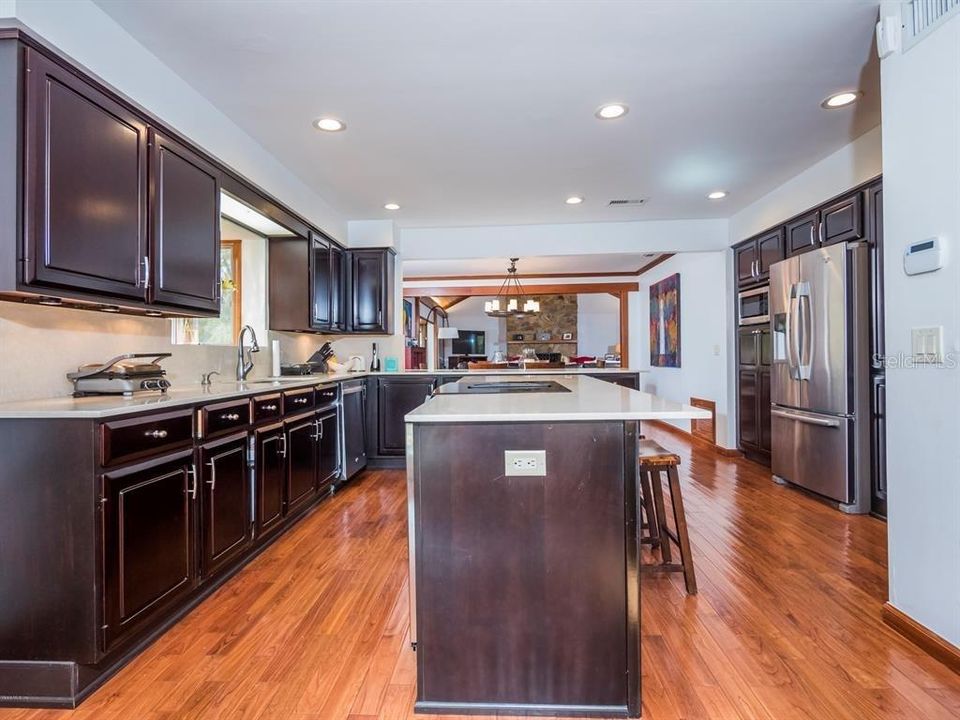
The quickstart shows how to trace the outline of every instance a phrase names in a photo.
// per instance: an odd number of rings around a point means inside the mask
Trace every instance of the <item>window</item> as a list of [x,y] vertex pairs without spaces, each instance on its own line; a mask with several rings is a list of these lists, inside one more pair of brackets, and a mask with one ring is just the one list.
[[221,310],[219,318],[188,318],[176,320],[174,324],[174,343],[181,344],[230,345],[235,343],[241,328],[242,289],[241,240],[235,239],[222,239],[220,251]]

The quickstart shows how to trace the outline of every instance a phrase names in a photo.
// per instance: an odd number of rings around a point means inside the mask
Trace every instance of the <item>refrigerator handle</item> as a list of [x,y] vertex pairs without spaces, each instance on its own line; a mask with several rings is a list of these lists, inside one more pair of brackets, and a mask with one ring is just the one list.
[[774,416],[822,427],[837,428],[841,425],[838,419],[823,417],[817,417],[795,413],[777,408],[773,408],[770,413]]
[[811,301],[809,284],[805,282],[797,284],[797,309],[799,317],[799,324],[800,346],[798,352],[797,374],[799,380],[809,380],[812,373],[812,345],[813,335]]
[[788,311],[786,315],[787,364],[790,377],[795,380],[799,380],[799,359],[797,356],[797,348],[798,344],[797,335],[798,329],[797,314],[794,309],[797,304],[797,284],[790,285]]

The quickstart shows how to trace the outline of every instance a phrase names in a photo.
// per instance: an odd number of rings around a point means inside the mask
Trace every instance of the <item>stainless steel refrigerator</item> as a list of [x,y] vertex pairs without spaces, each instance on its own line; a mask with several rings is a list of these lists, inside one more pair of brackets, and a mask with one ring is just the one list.
[[820,248],[771,265],[770,274],[770,310],[773,351],[771,390],[772,473],[778,480],[797,485],[830,500],[845,512],[862,513],[870,512],[870,371],[868,246],[864,243],[849,243]]

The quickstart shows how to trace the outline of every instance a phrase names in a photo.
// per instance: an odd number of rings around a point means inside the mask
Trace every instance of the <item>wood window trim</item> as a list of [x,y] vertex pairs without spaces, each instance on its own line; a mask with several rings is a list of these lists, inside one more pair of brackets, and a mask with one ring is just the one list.
[[232,273],[235,286],[234,294],[233,313],[233,318],[232,323],[233,329],[232,336],[236,338],[239,334],[242,324],[242,241],[239,239],[221,239],[221,251],[225,246],[232,248]]

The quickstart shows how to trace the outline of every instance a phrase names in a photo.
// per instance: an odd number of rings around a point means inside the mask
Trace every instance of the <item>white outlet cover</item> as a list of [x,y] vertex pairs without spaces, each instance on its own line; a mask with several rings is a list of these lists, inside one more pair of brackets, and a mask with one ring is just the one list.
[[912,328],[911,335],[911,351],[915,363],[938,363],[942,355],[943,341],[943,326]]
[[545,450],[529,450],[515,451],[506,450],[504,454],[504,476],[546,476],[546,463]]

